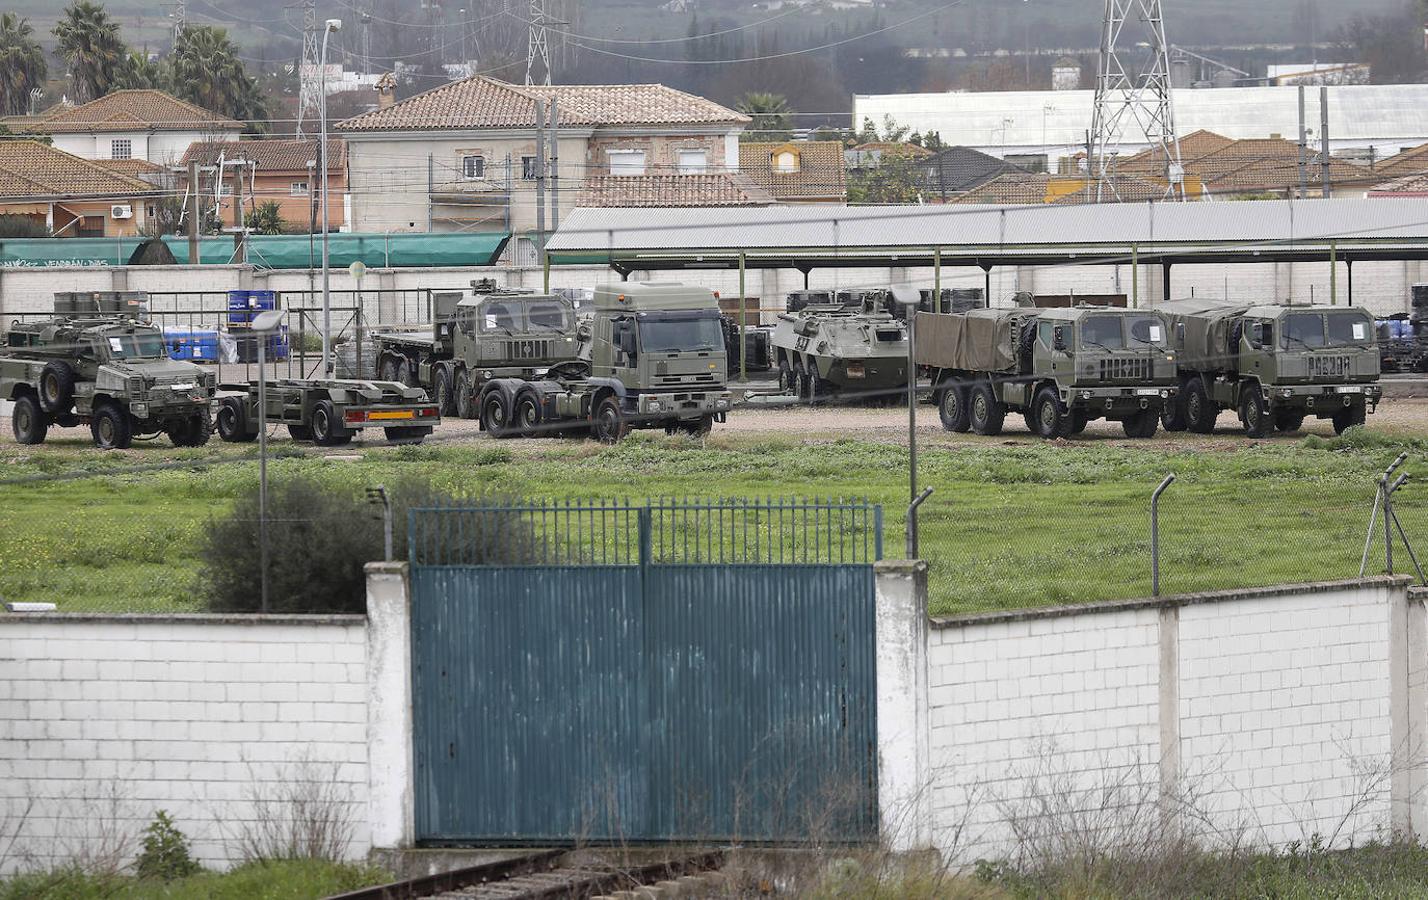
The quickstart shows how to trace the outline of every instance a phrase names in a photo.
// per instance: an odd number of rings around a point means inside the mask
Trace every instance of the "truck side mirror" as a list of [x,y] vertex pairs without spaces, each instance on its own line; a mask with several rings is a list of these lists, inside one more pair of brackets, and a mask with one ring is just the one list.
[[1262,344],[1264,348],[1273,348],[1275,341],[1273,323],[1262,323],[1260,336]]
[[1053,349],[1059,351],[1063,351],[1067,350],[1067,343],[1065,329],[1065,325],[1055,325],[1053,331]]
[[632,359],[636,356],[637,351],[634,331],[628,322],[616,323],[615,342],[619,350]]
[[1186,339],[1186,333],[1185,324],[1182,322],[1177,322],[1175,328],[1175,334],[1176,346],[1183,349]]

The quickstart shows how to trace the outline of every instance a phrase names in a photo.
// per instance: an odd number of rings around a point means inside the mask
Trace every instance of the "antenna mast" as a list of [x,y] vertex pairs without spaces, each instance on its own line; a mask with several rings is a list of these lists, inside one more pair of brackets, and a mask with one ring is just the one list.
[[186,26],[186,8],[187,4],[186,0],[176,0],[174,16],[173,41],[174,47],[178,44],[182,34]]
[[[524,82],[528,85],[539,84],[551,85],[551,72],[545,6],[544,0],[530,0],[529,9],[529,31],[526,76]],[[535,76],[537,67],[543,72],[543,81],[537,82]]]
[[304,122],[310,117],[315,118],[319,115],[320,91],[320,81],[319,34],[316,15],[316,0],[303,0],[303,44],[301,61],[299,67],[300,92],[296,121],[295,136],[299,138],[303,136]]
[[[1169,54],[1161,0],[1105,0],[1093,119],[1088,160],[1088,176],[1096,181],[1096,201],[1119,199],[1115,177],[1116,153],[1129,128],[1141,135],[1163,162],[1168,198],[1184,200],[1184,173],[1174,115]],[[1143,71],[1126,67],[1126,58],[1135,48],[1149,46],[1150,60]],[[1142,42],[1125,33],[1129,18],[1137,20],[1143,32]]]

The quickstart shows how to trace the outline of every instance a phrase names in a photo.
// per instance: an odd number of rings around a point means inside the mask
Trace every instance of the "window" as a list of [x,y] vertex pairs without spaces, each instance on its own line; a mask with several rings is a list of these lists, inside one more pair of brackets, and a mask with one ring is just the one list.
[[610,150],[608,154],[611,175],[630,176],[640,176],[645,174],[645,153],[641,150]]
[[303,181],[295,181],[290,183],[290,195],[296,197],[308,196],[309,191],[309,187],[307,182]]
[[678,170],[680,174],[704,174],[707,170],[707,151],[702,149],[687,149],[678,151]]
[[480,155],[464,155],[462,159],[461,167],[462,171],[462,177],[467,180],[485,179],[485,157]]
[[772,163],[775,171],[781,173],[796,173],[800,171],[800,161],[799,154],[792,150],[782,150],[772,155]]
[[1363,345],[1369,341],[1370,325],[1367,317],[1352,313],[1328,313],[1326,317],[1327,323],[1327,347]]
[[105,233],[105,218],[101,215],[88,215],[80,218],[77,230],[78,235],[82,237],[103,237]]
[[145,209],[146,217],[151,219],[156,217],[156,206],[152,203],[147,203]]
[[521,156],[522,174],[522,179],[527,180],[533,180],[537,178],[539,169],[537,162],[537,158],[533,156]]
[[233,184],[225,182],[219,185],[219,195],[223,197],[231,196],[233,193]]
[[1048,321],[1042,321],[1038,323],[1038,340],[1047,348],[1052,348],[1054,340],[1054,326],[1052,322]]
[[1158,345],[1165,343],[1165,329],[1163,324],[1159,319],[1151,317],[1130,319],[1129,327],[1132,344],[1149,344]]
[[129,139],[111,139],[111,159],[118,160],[126,160],[132,158],[132,141]]
[[1314,348],[1325,346],[1324,320],[1322,316],[1316,313],[1299,313],[1286,316],[1281,346],[1285,349],[1290,349],[1295,347]]
[[1085,319],[1082,328],[1082,343],[1096,349],[1117,350],[1125,347],[1122,329],[1122,321],[1120,316],[1090,316]]

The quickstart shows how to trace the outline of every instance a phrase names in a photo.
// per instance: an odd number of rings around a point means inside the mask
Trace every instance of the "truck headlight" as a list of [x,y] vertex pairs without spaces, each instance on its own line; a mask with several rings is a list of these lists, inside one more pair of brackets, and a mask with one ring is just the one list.
[[648,411],[653,412],[658,412],[662,410],[662,404],[660,400],[656,399],[649,399],[647,406]]
[[140,419],[144,419],[148,417],[149,413],[148,404],[144,402],[135,402],[130,404],[130,410],[132,415]]
[[1089,400],[1092,396],[1092,392],[1088,390],[1083,390],[1080,394],[1081,399],[1085,400]]
[[1293,395],[1293,389],[1282,389],[1280,393],[1283,398],[1291,398]]
[[730,405],[730,400],[721,397],[720,399],[716,400],[715,407],[720,410],[724,410],[728,409]]
[[1159,396],[1163,399],[1169,399],[1169,391],[1164,389],[1159,392]]

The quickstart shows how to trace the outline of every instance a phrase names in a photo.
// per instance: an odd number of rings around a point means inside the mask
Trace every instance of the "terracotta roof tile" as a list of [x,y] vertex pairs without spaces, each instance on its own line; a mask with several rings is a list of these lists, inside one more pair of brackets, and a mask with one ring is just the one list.
[[[319,141],[314,140],[259,140],[193,143],[188,149],[179,164],[184,167],[195,161],[202,165],[214,165],[221,154],[226,160],[245,159],[255,162],[260,172],[305,172],[309,161],[316,161]],[[346,141],[329,137],[327,152],[329,170],[346,168]]]
[[112,172],[131,177],[140,178],[145,175],[155,175],[163,173],[165,169],[161,166],[142,159],[124,159],[120,160],[92,160],[97,164]]
[[1370,195],[1377,196],[1399,194],[1408,194],[1419,195],[1428,194],[1428,173],[1420,172],[1419,173],[1405,176],[1376,185],[1370,191]]
[[[1011,174],[1001,175],[950,202],[965,204],[1013,205],[1050,203],[1067,205],[1097,202],[1095,184],[1085,184],[1085,179],[1045,174]],[[1104,202],[1137,202],[1163,199],[1166,195],[1165,184],[1120,175],[1116,180],[1115,198]],[[1065,190],[1080,185],[1073,190]]]
[[1428,144],[1423,144],[1416,147],[1409,148],[1393,156],[1386,158],[1375,166],[1374,171],[1377,175],[1388,178],[1418,174],[1428,172]]
[[157,90],[119,90],[87,103],[55,113],[29,125],[27,130],[38,133],[57,133],[124,130],[129,129],[152,130],[202,130],[235,131],[243,129],[242,123],[226,118]]
[[[743,142],[739,144],[739,170],[779,200],[842,200],[846,197],[847,185],[846,164],[842,143],[837,141],[800,141],[796,142]],[[790,148],[799,154],[799,170],[795,172],[781,172],[774,170],[773,155],[782,148]]]
[[534,99],[557,99],[559,124],[571,126],[706,124],[745,124],[750,118],[711,101],[658,84],[601,85],[518,86],[486,76],[474,76],[415,95],[388,108],[364,113],[336,124],[336,129],[349,132],[534,127]]
[[774,203],[774,197],[742,174],[720,172],[700,174],[649,174],[637,176],[621,176],[605,175],[587,177],[577,205],[584,207],[697,207],[767,206]]
[[131,196],[155,192],[155,186],[133,177],[115,172],[93,161],[86,160],[34,140],[0,140],[0,193],[7,197],[100,196]]

